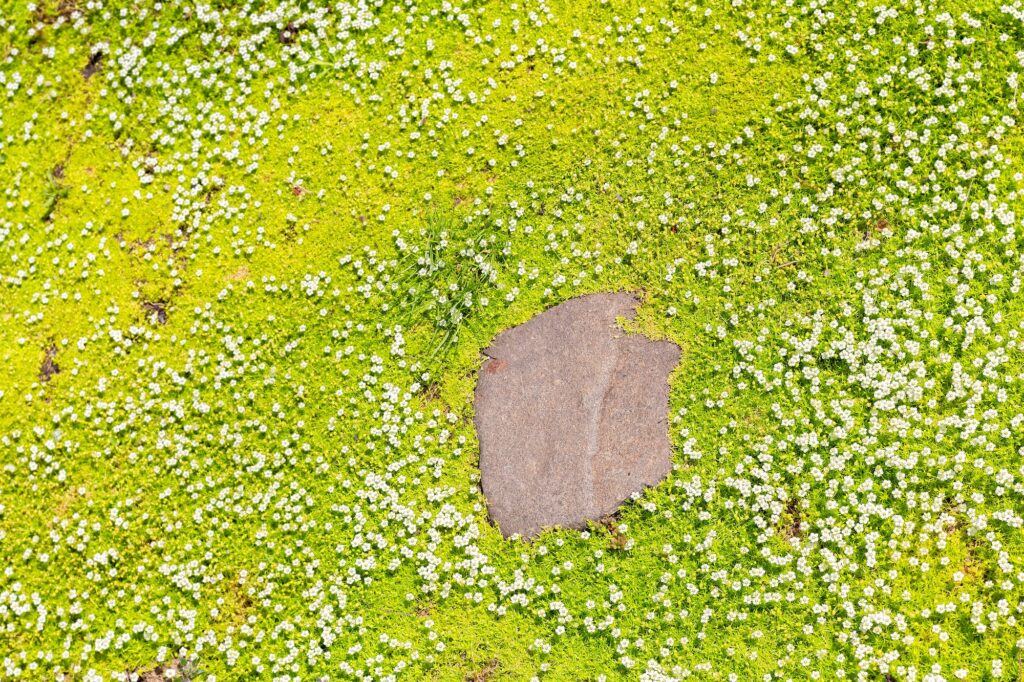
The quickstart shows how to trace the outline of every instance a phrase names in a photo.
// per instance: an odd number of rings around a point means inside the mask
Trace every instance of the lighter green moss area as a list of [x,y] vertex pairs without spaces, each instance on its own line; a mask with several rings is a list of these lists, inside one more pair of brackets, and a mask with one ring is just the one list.
[[[1019,75],[1024,69],[1024,6],[1017,4],[908,1],[891,7],[819,2],[537,2],[358,6],[150,5],[53,1],[0,4],[0,614],[0,679],[122,680],[156,671],[196,680],[731,679],[1019,679],[1023,674],[1024,530],[1022,306]],[[496,334],[576,295],[622,289],[644,296],[631,330],[678,343],[683,359],[669,380],[674,472],[608,522],[586,531],[552,530],[531,543],[504,540],[488,520],[480,488],[471,398],[481,352]]]

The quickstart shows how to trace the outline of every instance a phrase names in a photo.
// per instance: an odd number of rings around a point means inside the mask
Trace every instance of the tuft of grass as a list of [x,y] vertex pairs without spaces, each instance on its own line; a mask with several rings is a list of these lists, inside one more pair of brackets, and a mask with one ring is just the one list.
[[409,241],[402,237],[396,238],[397,264],[393,286],[398,292],[395,316],[403,325],[428,336],[429,360],[436,362],[441,360],[457,345],[464,334],[471,330],[480,310],[488,305],[493,296],[498,295],[498,274],[504,261],[496,235],[481,229],[468,229],[449,215],[432,212],[426,216],[426,225],[418,230]]

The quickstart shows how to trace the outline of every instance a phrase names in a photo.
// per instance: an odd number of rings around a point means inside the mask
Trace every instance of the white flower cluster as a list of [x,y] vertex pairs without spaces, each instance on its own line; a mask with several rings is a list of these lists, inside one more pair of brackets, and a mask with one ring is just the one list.
[[[124,6],[93,0],[31,4],[0,19],[0,162],[5,204],[0,216],[0,339],[5,367],[0,394],[0,667],[2,679],[388,680],[509,673],[533,679],[1015,679],[1024,673],[1024,456],[1022,186],[1017,92],[1023,63],[1024,4],[962,8],[916,0],[890,6],[801,0],[579,8],[536,1],[490,4],[364,2]],[[498,330],[571,295],[609,288],[644,290],[638,322],[680,342],[684,366],[671,380],[675,468],[669,479],[586,531],[554,531],[531,543],[504,540],[486,521],[469,400],[477,352]]]

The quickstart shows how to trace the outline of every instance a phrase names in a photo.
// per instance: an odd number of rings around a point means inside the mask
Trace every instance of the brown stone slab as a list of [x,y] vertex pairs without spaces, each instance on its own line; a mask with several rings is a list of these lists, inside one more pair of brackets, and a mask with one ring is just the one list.
[[626,333],[617,325],[617,317],[633,318],[638,300],[627,293],[603,293],[574,298],[498,335],[486,351],[476,388],[475,423],[479,437],[482,484],[491,517],[506,537],[517,533],[527,538],[552,525],[577,528],[611,513],[633,493],[662,480],[671,469],[671,448],[667,430],[668,376],[679,360],[680,350],[674,343]]

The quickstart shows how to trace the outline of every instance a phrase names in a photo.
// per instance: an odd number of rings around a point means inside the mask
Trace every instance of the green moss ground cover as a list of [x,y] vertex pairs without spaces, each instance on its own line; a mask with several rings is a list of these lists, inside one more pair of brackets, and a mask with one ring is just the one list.
[[[860,2],[797,0],[543,2],[235,3],[231,2],[0,1],[0,680],[623,680],[1024,680],[1024,443],[1021,158],[1018,99],[1024,60],[1024,5],[1019,0]],[[471,396],[481,351],[496,333],[576,294],[623,288],[643,296],[634,330],[678,342],[684,358],[671,380],[672,476],[587,532],[552,530],[533,542],[505,541],[488,521],[479,482]]]

